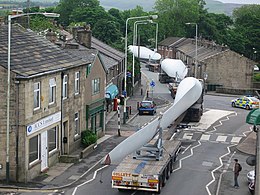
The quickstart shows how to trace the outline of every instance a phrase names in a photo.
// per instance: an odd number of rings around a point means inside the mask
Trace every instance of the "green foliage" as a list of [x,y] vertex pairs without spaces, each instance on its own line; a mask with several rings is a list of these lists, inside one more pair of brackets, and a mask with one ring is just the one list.
[[255,75],[254,73],[254,81],[256,81],[260,82],[260,73],[256,73]]
[[[74,18],[71,16],[72,14],[77,15],[77,11],[78,13],[81,9],[82,11],[86,9],[89,11],[90,11],[95,8],[100,7],[99,5],[99,1],[97,0],[60,0],[60,1],[57,7],[56,12],[60,14],[60,16],[59,20],[62,25],[67,26],[73,21],[76,22],[82,22],[80,21],[74,20],[79,18]],[[77,10],[76,13],[72,13],[76,11],[74,10]]]
[[93,132],[89,130],[84,130],[86,131],[82,131],[81,136],[81,142],[84,147],[86,147],[92,144],[96,143],[97,139],[97,135]]

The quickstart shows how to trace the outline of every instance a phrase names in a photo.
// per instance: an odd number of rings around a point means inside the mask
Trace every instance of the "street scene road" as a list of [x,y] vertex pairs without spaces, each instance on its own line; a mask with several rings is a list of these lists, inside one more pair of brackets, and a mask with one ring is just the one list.
[[[219,96],[210,94],[205,94],[204,99],[204,113],[200,122],[196,123],[189,123],[189,128],[181,128],[175,129],[172,139],[180,140],[182,143],[182,149],[177,162],[174,167],[173,173],[160,193],[166,195],[170,194],[181,195],[186,195],[190,194],[195,195],[230,195],[234,194],[239,195],[249,194],[247,186],[248,185],[246,176],[247,172],[255,168],[246,165],[246,160],[249,155],[239,151],[236,147],[251,131],[250,126],[244,121],[248,113],[247,110],[232,108],[230,103],[234,96],[227,96],[223,95]],[[94,195],[109,194],[132,194],[152,194],[152,193],[140,191],[120,191],[111,188],[111,174],[116,165],[104,166],[98,164],[88,173],[84,175],[76,182],[69,186],[65,186],[62,189],[58,188],[51,191],[36,191],[18,192],[13,194],[29,195],[30,194],[56,194],[77,195],[90,194]],[[157,73],[149,72],[144,66],[142,70],[147,85],[151,79],[156,82],[155,87],[149,90],[149,98],[153,98],[155,102],[158,101],[157,115],[167,109],[174,100],[171,97],[166,85],[158,82]],[[126,124],[133,130],[122,128],[122,132],[127,132],[128,137],[146,123],[152,120],[157,116],[143,115],[141,116],[137,115]],[[240,189],[233,188],[233,158],[238,158],[243,168],[239,177]],[[114,116],[107,125],[108,129],[107,133],[113,135],[117,135],[117,116]]]

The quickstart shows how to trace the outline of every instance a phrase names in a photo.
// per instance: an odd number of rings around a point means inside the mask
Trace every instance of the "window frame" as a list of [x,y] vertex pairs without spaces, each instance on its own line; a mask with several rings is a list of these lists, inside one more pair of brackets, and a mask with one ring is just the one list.
[[[34,82],[34,93],[33,91],[34,95],[34,100],[33,104],[34,110],[36,110],[40,109],[41,105],[40,97],[41,95],[41,83],[40,82],[36,82],[35,84]],[[35,107],[36,105],[35,104],[35,100],[38,102],[37,107]],[[36,90],[35,88],[36,84],[38,88]],[[38,97],[36,97],[37,95],[38,93]]]
[[56,101],[56,80],[55,78],[51,78],[49,81],[49,105],[51,105],[55,103]]
[[96,94],[100,93],[100,78],[96,78],[92,80],[92,95],[96,95]]
[[74,91],[75,95],[78,95],[80,92],[80,72],[78,71],[79,72],[75,72],[75,76]]
[[62,94],[63,96],[63,100],[64,100],[68,98],[68,75],[64,75],[63,78],[63,90]]
[[[58,137],[58,127],[56,126],[52,128],[47,131],[48,143],[48,153],[50,154],[54,152],[58,149],[58,139],[57,141]],[[51,148],[49,142],[50,141],[49,136],[49,132],[54,129],[55,129],[55,148],[51,150],[49,149]]]
[[[34,163],[40,160],[40,149],[39,145],[40,141],[40,136],[38,135],[35,136],[30,138],[29,141],[29,152],[28,150],[29,153],[28,158],[29,166],[34,165],[32,164],[36,164]],[[36,137],[37,139],[37,158],[30,162],[30,140]]]
[[78,137],[80,134],[80,116],[79,112],[76,112],[74,115],[74,137]]

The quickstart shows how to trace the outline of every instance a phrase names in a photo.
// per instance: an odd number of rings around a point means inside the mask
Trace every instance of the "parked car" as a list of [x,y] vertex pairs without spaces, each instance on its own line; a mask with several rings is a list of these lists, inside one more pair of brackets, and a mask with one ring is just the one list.
[[252,170],[247,173],[247,177],[248,183],[252,182],[254,180],[255,176],[255,170]]
[[242,96],[242,97],[234,99],[231,102],[231,106],[234,107],[238,107],[243,108],[248,110],[252,109],[259,108],[259,104],[260,100],[258,98],[251,96]]
[[254,180],[250,182],[248,186],[249,190],[251,194],[252,195],[256,194],[255,193],[255,181]]
[[144,101],[142,101],[139,106],[139,115],[145,114],[149,114],[154,115],[156,112],[156,105],[154,101],[150,101],[146,100]]

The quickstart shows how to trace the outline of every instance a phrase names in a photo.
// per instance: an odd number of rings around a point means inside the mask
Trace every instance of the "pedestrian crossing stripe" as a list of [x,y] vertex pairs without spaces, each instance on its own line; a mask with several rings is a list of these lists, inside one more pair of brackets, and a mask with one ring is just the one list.
[[[226,143],[226,144],[230,143],[234,144],[238,144],[242,138],[243,137],[238,136],[234,136],[230,134],[226,135],[220,134],[222,135],[217,134],[213,134],[211,133],[207,134],[203,134],[197,133],[185,132],[182,137],[178,138],[178,140],[184,141],[182,140],[197,141],[203,141],[201,142],[209,141],[215,143]],[[197,137],[197,139],[192,138],[194,137]]]

